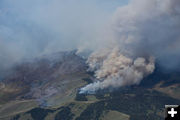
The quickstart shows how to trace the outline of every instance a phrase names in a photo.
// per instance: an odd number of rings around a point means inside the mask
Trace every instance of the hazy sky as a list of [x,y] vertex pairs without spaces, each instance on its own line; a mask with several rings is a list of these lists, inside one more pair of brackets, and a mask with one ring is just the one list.
[[25,57],[30,57],[50,52],[55,52],[61,50],[67,50],[76,48],[84,44],[97,44],[95,39],[100,30],[107,24],[117,7],[127,4],[127,0],[1,0],[0,3],[0,62],[1,68],[5,67],[16,61],[17,61]]

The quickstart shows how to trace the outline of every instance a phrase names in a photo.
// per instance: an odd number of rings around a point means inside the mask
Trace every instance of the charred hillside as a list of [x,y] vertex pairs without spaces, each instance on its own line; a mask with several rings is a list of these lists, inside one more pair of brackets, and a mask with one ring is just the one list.
[[[17,65],[13,68],[12,73],[8,75],[5,79],[3,79],[0,86],[2,95],[0,97],[4,99],[1,99],[0,101],[3,102],[14,99],[24,99],[41,98],[44,96],[50,96],[58,92],[63,92],[63,88],[57,87],[58,83],[61,83],[61,85],[64,85],[64,89],[66,88],[66,84],[68,83],[75,82],[76,79],[68,79],[68,76],[72,76],[75,75],[77,76],[81,74],[85,74],[86,72],[87,67],[85,63],[85,60],[75,54],[75,50],[71,52],[61,52],[53,54],[40,57],[41,58],[34,59],[28,62],[25,62],[21,64]],[[10,95],[11,93],[12,97]]]

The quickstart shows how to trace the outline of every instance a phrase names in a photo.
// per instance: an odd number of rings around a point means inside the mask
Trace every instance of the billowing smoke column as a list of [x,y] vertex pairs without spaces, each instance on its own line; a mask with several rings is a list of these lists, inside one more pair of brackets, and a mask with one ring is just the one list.
[[98,80],[80,89],[80,93],[93,93],[99,90],[111,87],[116,88],[116,87],[127,86],[135,84],[139,84],[142,79],[153,72],[155,68],[155,58],[167,67],[170,66],[176,66],[179,60],[180,56],[179,52],[180,50],[180,0],[132,0],[129,4],[123,7],[118,8],[114,15],[111,26],[113,37],[109,39],[114,44],[110,44],[108,48],[103,48],[92,53],[86,62],[89,64],[89,70],[95,71],[95,76]]
[[87,62],[89,63],[90,69],[91,71],[95,71],[95,77],[99,80],[95,82],[91,84],[90,84],[85,87],[81,89],[80,93],[88,92],[89,93],[93,93],[98,90],[100,89],[104,89],[110,87],[117,87],[135,84],[139,84],[140,80],[145,76],[153,72],[155,67],[154,62],[154,58],[152,57],[150,57],[146,59],[142,57],[138,57],[133,60],[133,59],[120,53],[120,51],[116,48],[112,50],[108,52],[108,54],[100,56],[101,54],[101,52],[97,53],[93,53],[89,58]]

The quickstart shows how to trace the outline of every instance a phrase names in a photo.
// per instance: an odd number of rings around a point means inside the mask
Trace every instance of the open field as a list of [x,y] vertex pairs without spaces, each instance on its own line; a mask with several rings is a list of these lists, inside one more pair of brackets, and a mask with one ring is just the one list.
[[0,108],[0,119],[4,120],[2,119],[4,118],[18,114],[23,113],[33,108],[38,106],[37,102],[33,100],[26,100],[22,101],[13,101],[8,103],[4,105]]

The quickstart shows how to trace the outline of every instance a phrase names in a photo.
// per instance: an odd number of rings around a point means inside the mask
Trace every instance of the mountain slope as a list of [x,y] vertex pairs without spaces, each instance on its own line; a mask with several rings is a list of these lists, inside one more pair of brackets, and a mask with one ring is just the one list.
[[14,72],[0,83],[0,120],[48,120],[107,120],[111,118],[115,120],[138,120],[142,119],[151,120],[164,120],[164,104],[180,104],[180,72],[165,72],[157,65],[154,73],[143,79],[140,85],[136,85],[129,87],[125,87],[113,90],[109,89],[103,90],[91,95],[87,94],[79,94],[78,92],[79,88],[94,81],[93,73],[86,72],[87,67],[85,63],[85,60],[78,56],[73,52],[63,52],[50,55],[44,56],[27,63],[20,64],[14,68]]

